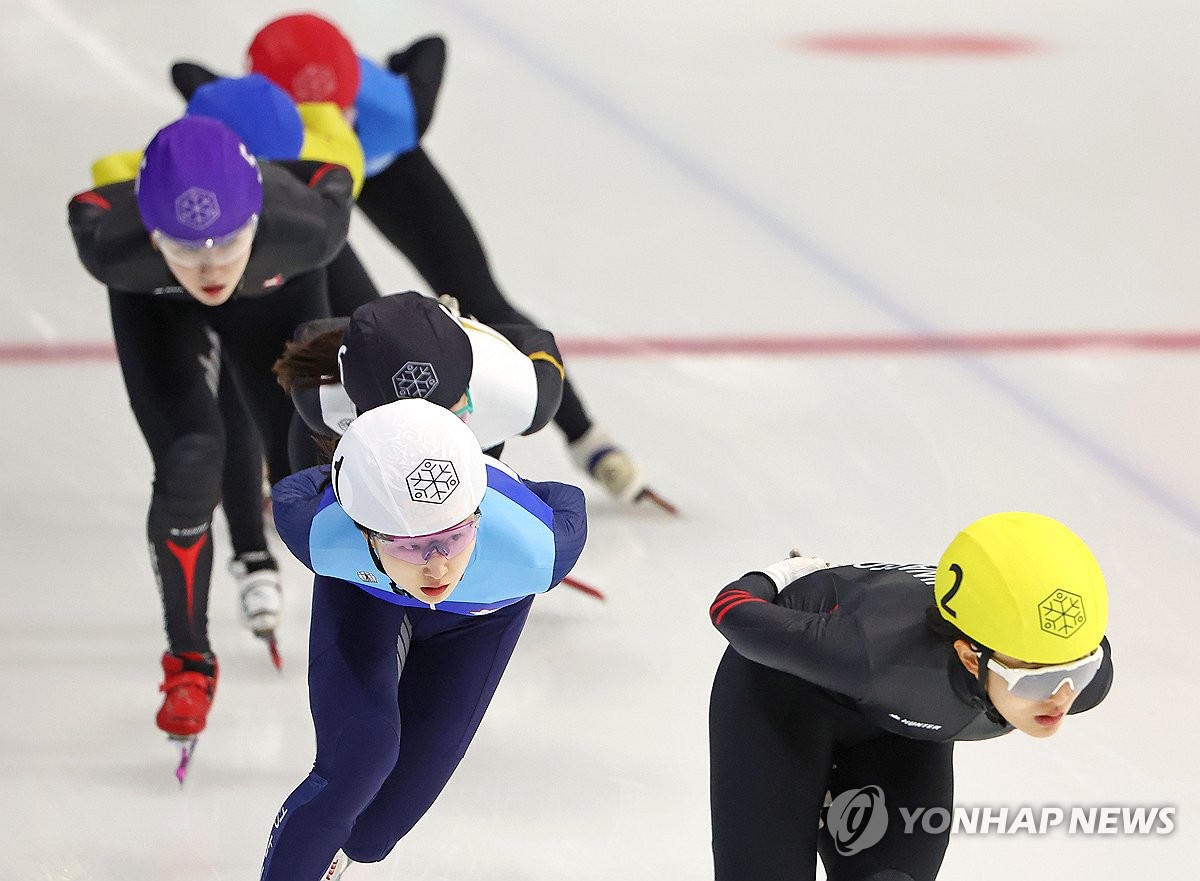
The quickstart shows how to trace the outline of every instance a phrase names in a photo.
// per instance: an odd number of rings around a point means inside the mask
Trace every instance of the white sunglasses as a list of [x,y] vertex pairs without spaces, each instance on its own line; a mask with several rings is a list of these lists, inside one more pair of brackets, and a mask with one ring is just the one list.
[[1064,664],[1015,669],[1007,667],[993,658],[988,658],[987,667],[998,674],[1006,681],[1008,689],[1014,696],[1031,701],[1049,700],[1065,683],[1070,683],[1073,691],[1077,694],[1089,684],[1099,670],[1104,658],[1103,646],[1084,658]]

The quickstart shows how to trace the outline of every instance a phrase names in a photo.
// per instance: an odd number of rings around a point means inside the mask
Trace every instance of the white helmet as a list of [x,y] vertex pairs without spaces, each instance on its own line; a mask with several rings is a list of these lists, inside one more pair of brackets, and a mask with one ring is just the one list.
[[352,422],[335,449],[332,467],[332,484],[339,504],[356,523],[370,530],[388,535],[419,536],[445,530],[467,519],[481,504],[487,482],[483,453],[472,431],[449,410],[419,398],[398,400],[367,411]]

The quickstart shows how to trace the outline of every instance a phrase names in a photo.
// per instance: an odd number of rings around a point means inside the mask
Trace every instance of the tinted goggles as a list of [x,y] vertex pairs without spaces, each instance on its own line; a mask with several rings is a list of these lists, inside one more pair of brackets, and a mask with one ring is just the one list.
[[152,238],[163,255],[169,261],[188,268],[198,268],[202,266],[223,266],[234,262],[244,256],[252,247],[257,227],[257,215],[253,215],[248,222],[234,232],[220,238],[185,241],[170,237],[157,230],[152,233]]
[[1077,694],[1091,682],[1101,667],[1104,656],[1103,647],[1098,647],[1096,651],[1082,659],[1065,664],[1023,669],[1008,668],[993,658],[989,659],[987,666],[1005,680],[1009,690],[1014,696],[1031,701],[1045,701],[1057,692],[1064,683],[1070,683],[1072,690]]
[[469,548],[475,535],[480,514],[476,512],[470,519],[449,529],[435,533],[415,537],[393,536],[372,532],[371,536],[375,539],[377,549],[384,555],[417,565],[428,562],[436,551],[448,560],[457,557]]

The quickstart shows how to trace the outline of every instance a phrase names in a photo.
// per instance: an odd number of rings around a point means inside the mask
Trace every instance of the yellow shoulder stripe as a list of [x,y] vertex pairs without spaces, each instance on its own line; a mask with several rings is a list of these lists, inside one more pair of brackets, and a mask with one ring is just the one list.
[[529,355],[530,361],[546,361],[553,365],[558,371],[561,378],[565,378],[565,372],[561,363],[551,354],[544,351],[539,351]]
[[143,154],[140,150],[114,153],[97,160],[90,166],[94,188],[130,180],[136,178]]
[[306,102],[296,104],[304,125],[304,138],[299,158],[332,163],[346,167],[353,179],[353,194],[356,199],[365,180],[365,160],[362,148],[357,136],[337,105],[331,102]]

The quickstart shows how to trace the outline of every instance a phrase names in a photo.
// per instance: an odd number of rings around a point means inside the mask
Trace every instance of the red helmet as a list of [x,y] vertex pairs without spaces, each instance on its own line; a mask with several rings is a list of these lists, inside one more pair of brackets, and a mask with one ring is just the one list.
[[312,14],[292,14],[271,21],[256,34],[249,48],[247,63],[251,72],[262,74],[286,91],[298,102],[334,102],[344,109],[353,104],[359,87],[360,79],[359,62],[350,40],[331,22]]

